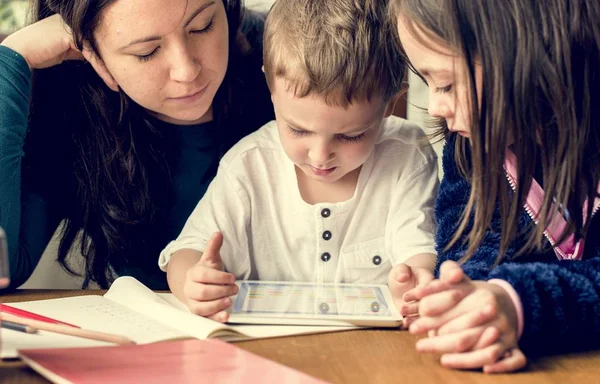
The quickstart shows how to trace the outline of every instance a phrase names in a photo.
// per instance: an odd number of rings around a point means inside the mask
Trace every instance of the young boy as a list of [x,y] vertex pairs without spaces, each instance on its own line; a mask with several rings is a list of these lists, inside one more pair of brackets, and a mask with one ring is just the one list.
[[438,185],[436,157],[429,145],[423,145],[424,135],[420,128],[391,115],[404,76],[405,66],[400,62],[391,27],[386,20],[386,2],[371,0],[360,2],[352,0],[277,0],[267,19],[264,40],[264,68],[277,119],[243,139],[223,157],[217,175],[176,240],[169,244],[160,255],[159,266],[167,272],[170,289],[195,313],[225,322],[232,295],[236,293],[235,279],[360,283],[385,283],[388,279],[395,298],[399,300],[404,291],[433,279],[434,247],[433,200]]

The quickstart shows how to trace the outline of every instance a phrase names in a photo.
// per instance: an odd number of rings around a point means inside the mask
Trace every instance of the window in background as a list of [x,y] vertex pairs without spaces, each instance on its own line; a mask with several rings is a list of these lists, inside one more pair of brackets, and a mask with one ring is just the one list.
[[25,25],[28,14],[29,4],[28,0],[0,0],[0,40],[9,34]]

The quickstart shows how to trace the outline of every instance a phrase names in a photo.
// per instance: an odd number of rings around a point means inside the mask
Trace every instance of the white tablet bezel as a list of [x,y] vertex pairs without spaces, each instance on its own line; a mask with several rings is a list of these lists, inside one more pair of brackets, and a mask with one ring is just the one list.
[[[403,319],[396,307],[391,296],[388,286],[383,284],[347,284],[299,282],[279,281],[264,281],[243,280],[235,282],[239,287],[244,283],[264,285],[282,284],[289,285],[295,285],[319,287],[328,286],[346,286],[358,288],[362,287],[375,288],[379,288],[381,292],[386,305],[391,315],[374,317],[374,316],[337,315],[303,314],[291,314],[283,312],[277,313],[271,313],[267,315],[260,314],[236,313],[232,312],[239,295],[232,296],[232,303],[229,316],[228,323],[237,324],[260,324],[283,325],[309,325],[332,326],[353,326],[376,327],[397,327],[401,325]],[[239,305],[243,308],[243,302]]]

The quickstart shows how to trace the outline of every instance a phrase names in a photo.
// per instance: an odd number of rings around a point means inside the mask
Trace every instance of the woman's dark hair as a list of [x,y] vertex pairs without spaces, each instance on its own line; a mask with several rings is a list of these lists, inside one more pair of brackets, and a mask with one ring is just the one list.
[[[69,251],[78,243],[85,260],[85,288],[91,280],[106,288],[114,278],[114,271],[125,265],[141,265],[150,252],[154,254],[163,244],[154,244],[157,222],[160,212],[168,211],[170,178],[167,155],[170,142],[169,133],[155,129],[148,114],[122,92],[113,92],[103,82],[88,63],[72,61],[47,69],[34,71],[28,134],[25,150],[24,167],[24,182],[29,189],[49,192],[50,209],[60,210],[64,220],[57,259],[68,272],[75,273],[68,260]],[[60,14],[72,31],[76,45],[80,50],[86,42],[97,52],[93,33],[98,25],[102,12],[116,0],[37,0],[33,10],[34,22],[56,13]],[[243,10],[241,0],[224,0],[229,27],[230,58],[228,71],[213,103],[215,122],[219,125],[231,113],[233,92],[230,72],[248,48],[239,29]],[[240,137],[228,131],[226,137]]]
[[[543,230],[559,206],[567,207],[570,213],[567,227],[560,241],[572,233],[579,239],[586,236],[590,220],[584,223],[584,202],[595,200],[600,176],[600,22],[600,2],[575,0],[394,0],[392,5],[393,17],[401,19],[413,33],[417,29],[465,58],[470,87],[471,140],[458,136],[456,142],[456,161],[464,175],[469,178],[472,186],[470,198],[450,247],[460,240],[472,220],[473,225],[468,234],[468,249],[463,261],[471,257],[488,230],[498,201],[502,227],[502,236],[497,263],[501,259],[518,233],[517,225],[535,170],[541,168],[545,194],[537,225],[520,253],[543,248]],[[505,176],[504,165],[505,150],[509,145],[517,157],[518,186],[513,194]],[[474,67],[481,64],[483,76],[480,108],[477,102]],[[593,204],[588,204],[585,215],[590,218]],[[440,127],[443,135],[451,134],[443,123]]]

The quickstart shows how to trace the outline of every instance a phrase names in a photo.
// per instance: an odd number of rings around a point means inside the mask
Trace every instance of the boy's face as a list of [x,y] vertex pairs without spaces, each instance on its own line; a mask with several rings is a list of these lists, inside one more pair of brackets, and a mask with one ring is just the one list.
[[277,77],[272,84],[272,98],[281,142],[285,152],[292,162],[308,177],[324,182],[332,183],[341,179],[347,174],[361,167],[373,150],[383,119],[391,114],[394,102],[385,102],[378,98],[368,101],[355,102],[347,107],[329,106],[322,97],[310,95],[302,98],[297,98],[291,90],[287,90],[285,80]]

